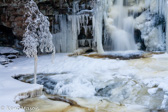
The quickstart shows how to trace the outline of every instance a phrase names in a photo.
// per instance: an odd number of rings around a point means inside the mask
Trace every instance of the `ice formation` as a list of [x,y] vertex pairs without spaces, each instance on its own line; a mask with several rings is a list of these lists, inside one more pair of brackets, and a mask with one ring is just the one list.
[[[90,18],[88,14],[76,15],[76,6],[78,6],[76,2],[75,4],[74,2],[73,15],[66,15],[56,14],[55,17],[55,21],[61,25],[58,26],[57,24],[53,24],[53,28],[54,27],[52,31],[53,33],[53,42],[55,46],[56,52],[72,52],[78,49],[78,37],[79,33],[80,35],[81,27],[83,27],[85,31],[85,35],[87,35],[87,32],[91,30],[91,28],[92,27],[88,26],[88,22]],[[85,40],[79,40],[80,43],[83,44],[84,44]],[[91,40],[89,39],[86,40],[89,42],[89,46],[91,46]]]
[[[37,89],[31,90],[24,92],[22,92],[15,96],[15,97],[14,101],[17,102],[28,98],[32,98],[41,96],[43,94],[42,90],[43,92],[43,86],[42,86]],[[37,88],[37,87],[36,86],[36,88]]]
[[165,28],[166,30],[166,26],[167,20],[166,22],[167,16],[166,12],[167,8],[167,0],[147,0],[146,2],[145,0],[146,6],[146,11],[143,12],[140,16],[136,18],[136,28],[140,30],[142,34],[141,37],[143,40],[144,38],[145,46],[146,46],[148,51],[165,51],[166,47],[166,33]]
[[98,53],[103,53],[104,51],[102,43],[102,39],[103,27],[103,12],[104,14],[103,9],[103,3],[100,2],[100,4],[95,4],[94,9],[94,13],[95,13],[92,20],[93,24],[92,22],[93,26],[92,24],[93,30],[94,43],[98,43],[96,44]]

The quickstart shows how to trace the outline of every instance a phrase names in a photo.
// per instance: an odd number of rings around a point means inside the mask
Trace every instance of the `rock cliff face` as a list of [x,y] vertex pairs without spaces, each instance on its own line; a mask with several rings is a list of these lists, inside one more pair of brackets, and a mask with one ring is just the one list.
[[1,12],[1,23],[2,25],[12,29],[14,35],[15,35],[20,39],[22,38],[25,31],[24,31],[26,27],[25,21],[26,19],[26,17],[24,17],[24,13],[26,12],[26,8],[24,6],[24,2],[18,1],[5,1],[1,0],[1,6],[0,6],[2,11]]
[[[23,35],[25,31],[26,26],[25,21],[28,18],[23,15],[29,10],[27,9],[26,9],[24,5],[28,0],[0,0],[0,18],[1,16],[0,25],[2,25],[12,29],[14,35],[18,37],[20,39],[22,39]],[[40,11],[45,15],[49,17],[50,23],[54,23],[53,22],[55,18],[55,13],[64,14],[72,14],[73,4],[73,0],[35,0],[35,1],[39,7]],[[91,0],[81,0],[79,4],[81,5],[84,3],[88,4],[87,3]],[[87,6],[79,6],[82,7],[83,9],[92,8],[86,5]],[[51,26],[52,28],[52,25]]]

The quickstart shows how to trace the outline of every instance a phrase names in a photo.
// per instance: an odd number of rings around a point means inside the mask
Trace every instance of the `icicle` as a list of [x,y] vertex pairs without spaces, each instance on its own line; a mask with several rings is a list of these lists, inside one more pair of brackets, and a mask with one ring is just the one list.
[[55,47],[52,54],[52,60],[51,60],[54,65],[55,56],[55,52],[56,54],[55,49]]
[[166,1],[166,5],[165,8],[166,6],[165,10],[166,9],[165,13],[166,25],[166,50],[168,54],[168,1]]
[[[53,34],[53,42],[55,46],[55,52],[73,52],[73,46],[72,42],[73,38],[72,33],[72,22],[71,24],[72,17],[70,16],[63,15],[59,15],[58,21],[59,20],[60,27],[59,31],[61,31],[56,33],[57,34]],[[68,22],[67,20],[68,17]]]
[[83,26],[85,33],[86,36],[87,34],[87,30],[88,32],[87,27],[88,26]]
[[80,24],[80,16],[77,16],[76,20],[77,18],[77,32],[79,35],[80,31],[80,27],[81,29]]
[[93,46],[92,45],[92,39],[87,39],[88,43],[89,43],[89,47]]
[[36,54],[34,57],[34,84],[37,84],[37,80],[36,82],[37,76],[37,66],[38,58]]
[[[93,35],[94,39],[94,43],[95,45],[97,41],[97,47],[98,53],[104,53],[104,51],[102,43],[102,35],[103,21],[103,6],[101,5],[103,5],[100,1],[94,8],[95,13],[92,20],[93,28]],[[100,6],[97,5],[100,3]]]
[[85,46],[85,39],[80,39],[82,40],[79,40],[80,45]]
[[78,35],[77,28],[76,16],[74,15],[72,15],[72,28],[73,42],[73,51],[74,51],[78,48],[77,39]]
[[[92,18],[87,14],[83,14],[82,12],[80,16],[78,12],[79,10],[79,3],[78,1],[74,1],[73,4],[73,14],[71,15],[56,15],[55,18],[56,21],[59,21],[60,31],[59,33],[58,30],[56,34],[53,34],[53,40],[55,47],[55,52],[72,52],[78,49],[78,36],[80,33],[82,26],[84,29],[85,35],[87,35],[88,31],[91,31],[92,29],[92,27],[90,26],[88,26],[89,20]],[[55,24],[54,26],[56,26]]]
[[86,26],[88,24],[89,20],[89,15],[85,15],[86,17]]

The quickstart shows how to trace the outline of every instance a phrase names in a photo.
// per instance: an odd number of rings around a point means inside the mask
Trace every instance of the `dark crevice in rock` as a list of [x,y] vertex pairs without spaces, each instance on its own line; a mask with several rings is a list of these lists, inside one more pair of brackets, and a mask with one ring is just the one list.
[[136,30],[135,28],[134,33],[135,42],[140,44],[140,50],[144,50],[145,52],[146,48],[144,41],[141,37],[141,31],[137,29]]

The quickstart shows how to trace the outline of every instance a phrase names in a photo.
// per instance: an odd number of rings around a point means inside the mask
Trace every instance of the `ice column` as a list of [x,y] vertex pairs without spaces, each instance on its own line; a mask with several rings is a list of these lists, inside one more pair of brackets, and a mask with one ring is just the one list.
[[103,0],[101,1],[97,1],[99,2],[95,5],[94,10],[94,15],[92,21],[93,21],[92,25],[93,24],[92,28],[93,26],[93,30],[94,44],[98,43],[97,44],[97,49],[98,53],[104,53],[104,51],[102,43],[102,34],[103,30],[102,32],[103,24]]

